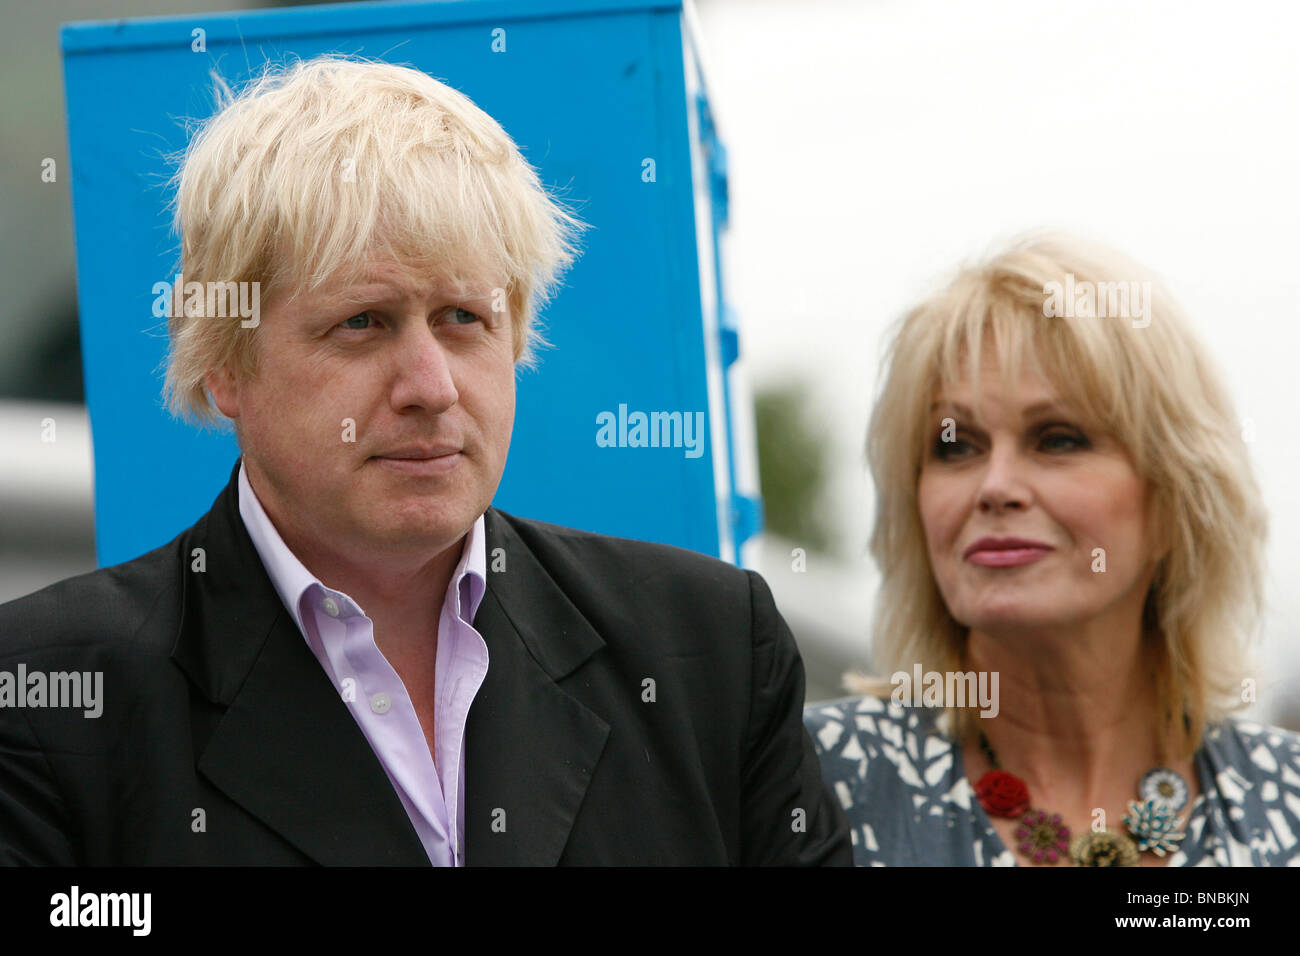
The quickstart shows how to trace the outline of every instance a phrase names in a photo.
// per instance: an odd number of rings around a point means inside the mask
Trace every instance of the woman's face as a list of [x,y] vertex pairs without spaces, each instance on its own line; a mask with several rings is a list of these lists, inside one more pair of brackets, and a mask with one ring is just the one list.
[[[932,427],[918,482],[919,509],[935,579],[951,615],[963,625],[988,633],[1077,625],[1096,618],[1138,622],[1157,559],[1147,535],[1148,484],[1134,471],[1129,456],[1112,438],[1083,424],[1083,419],[1062,404],[1050,383],[1026,371],[1017,392],[1003,385],[992,353],[986,353],[981,379],[984,405],[974,408],[974,392],[965,381],[937,397],[931,413]],[[1022,539],[1024,545],[1012,548],[1007,540],[980,543],[983,539]]]

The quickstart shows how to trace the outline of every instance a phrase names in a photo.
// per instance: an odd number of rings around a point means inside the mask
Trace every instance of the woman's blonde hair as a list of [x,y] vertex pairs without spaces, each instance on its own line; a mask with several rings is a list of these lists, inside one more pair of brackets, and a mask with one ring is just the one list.
[[[1262,608],[1262,563],[1267,520],[1238,421],[1217,371],[1175,302],[1147,269],[1108,249],[1057,233],[1024,237],[986,263],[961,270],[947,287],[903,316],[882,364],[882,383],[869,424],[866,452],[878,499],[870,548],[882,576],[872,624],[872,675],[848,674],[844,683],[853,692],[889,695],[883,676],[921,666],[942,673],[960,671],[967,629],[951,616],[937,587],[918,510],[917,485],[923,457],[938,425],[930,406],[936,392],[962,380],[961,356],[977,396],[983,336],[994,339],[1002,380],[1015,383],[1027,360],[1073,406],[1121,444],[1152,489],[1151,529],[1168,547],[1147,594],[1143,626],[1156,672],[1156,695],[1164,723],[1158,730],[1169,755],[1188,755],[1196,749],[1207,725],[1241,706],[1248,644]],[[1098,291],[1092,315],[1051,315],[1048,290],[1078,289],[1088,282]],[[1148,290],[1145,316],[1113,314],[1122,282],[1128,291]],[[943,719],[959,740],[974,730],[971,710],[949,708]]]
[[[176,229],[181,239],[179,270],[185,283],[258,282],[262,303],[316,289],[328,279],[356,282],[370,261],[380,258],[424,268],[458,290],[489,276],[502,280],[512,320],[515,362],[529,365],[541,340],[535,314],[554,291],[560,274],[577,257],[576,240],[584,226],[549,195],[504,129],[465,95],[415,69],[356,57],[329,55],[267,67],[237,95],[214,71],[218,108],[190,140],[173,178]],[[170,315],[165,397],[172,414],[205,423],[219,420],[203,380],[208,373],[228,364],[247,376],[257,373],[256,329],[194,309],[183,309],[176,289]]]

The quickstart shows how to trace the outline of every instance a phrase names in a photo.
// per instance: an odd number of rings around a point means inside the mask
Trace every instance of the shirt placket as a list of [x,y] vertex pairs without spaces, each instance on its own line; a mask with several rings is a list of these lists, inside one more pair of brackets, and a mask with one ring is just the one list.
[[419,721],[403,681],[375,645],[372,622],[344,597],[326,594],[319,603],[322,641],[338,681],[354,680],[355,698],[349,703],[358,722],[404,803],[414,807],[435,845],[425,847],[434,853],[441,846],[450,856],[452,843],[446,822],[448,818],[440,782]]

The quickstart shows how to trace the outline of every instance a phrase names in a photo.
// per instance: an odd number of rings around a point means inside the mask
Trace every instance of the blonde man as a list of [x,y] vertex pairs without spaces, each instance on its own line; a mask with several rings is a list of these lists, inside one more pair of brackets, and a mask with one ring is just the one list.
[[[0,712],[0,795],[0,861],[51,864],[847,864],[851,859],[843,816],[825,791],[800,716],[804,681],[796,647],[758,576],[679,549],[613,539],[516,518],[492,509],[513,426],[515,370],[536,343],[534,313],[573,254],[577,223],[550,199],[503,129],[463,95],[411,68],[328,56],[268,73],[226,103],[192,140],[178,176],[177,215],[183,250],[165,386],[177,414],[232,421],[242,454],[212,511],[168,545],[129,563],[57,585],[0,609],[7,658],[41,670],[103,671],[103,714],[95,721],[65,710]],[[257,316],[214,316],[194,288],[256,282]]]

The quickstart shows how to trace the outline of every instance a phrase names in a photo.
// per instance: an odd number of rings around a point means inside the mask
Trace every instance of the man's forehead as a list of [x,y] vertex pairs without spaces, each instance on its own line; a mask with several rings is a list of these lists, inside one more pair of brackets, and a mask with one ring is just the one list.
[[343,303],[405,298],[412,296],[454,299],[489,295],[504,282],[499,278],[491,278],[485,268],[469,266],[455,268],[424,266],[385,261],[368,263],[362,268],[336,272],[313,289],[309,285],[301,289],[298,298]]

